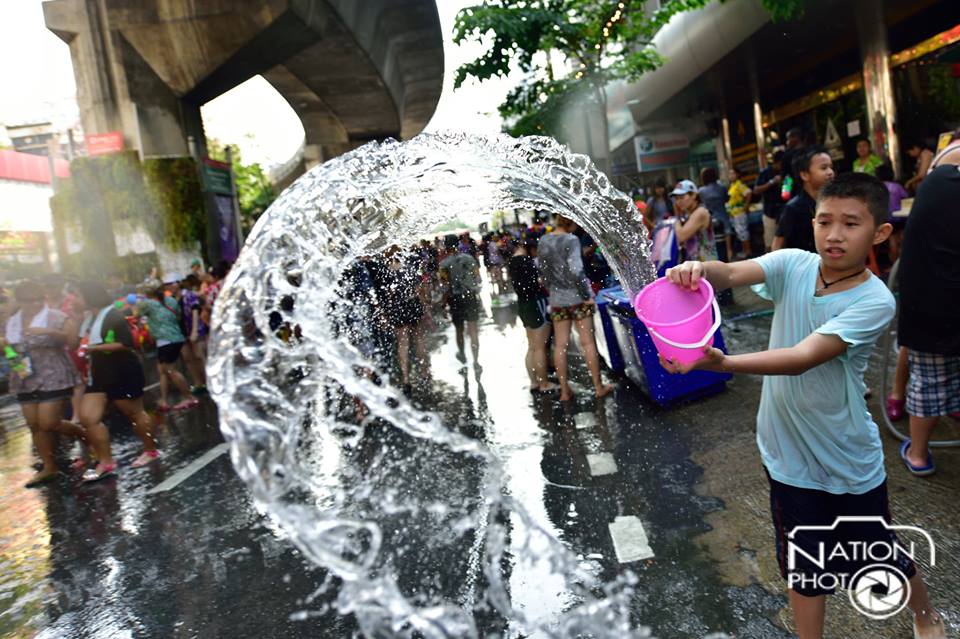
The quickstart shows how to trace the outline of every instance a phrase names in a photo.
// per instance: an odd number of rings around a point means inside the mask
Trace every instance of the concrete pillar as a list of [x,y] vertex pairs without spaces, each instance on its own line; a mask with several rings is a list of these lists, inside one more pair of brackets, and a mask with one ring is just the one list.
[[884,15],[884,0],[856,0],[856,8],[854,12],[857,23],[858,38],[863,68],[862,72],[869,131],[868,136],[872,143],[875,152],[888,158],[896,175],[901,175],[899,142],[896,132],[896,109],[889,62],[890,54]]
[[154,71],[118,30],[111,27],[110,14],[102,0],[58,0],[43,3],[46,26],[69,44],[77,86],[77,94],[83,128],[87,134],[122,131],[126,148],[136,149],[141,157],[174,156],[188,156],[187,135],[192,134],[205,153],[205,143],[198,105],[190,104],[180,99]]
[[730,132],[729,119],[725,113],[721,120],[721,134],[722,153],[718,153],[718,172],[721,180],[725,180],[732,165],[732,146]]
[[767,157],[765,143],[765,138],[762,123],[762,112],[760,100],[759,83],[756,65],[756,56],[751,54],[750,58],[749,71],[750,87],[752,98],[752,114],[757,150],[758,166],[761,170],[767,166]]

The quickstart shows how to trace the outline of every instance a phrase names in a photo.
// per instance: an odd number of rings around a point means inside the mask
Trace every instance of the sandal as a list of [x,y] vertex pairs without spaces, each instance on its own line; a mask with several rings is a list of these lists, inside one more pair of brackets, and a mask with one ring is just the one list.
[[177,411],[186,410],[197,406],[201,403],[196,399],[190,399],[181,402],[172,407],[171,411]]
[[547,388],[540,388],[537,386],[531,386],[529,391],[533,394],[553,393],[559,390],[560,386],[556,384],[549,383]]
[[900,456],[904,464],[907,468],[909,472],[915,476],[922,477],[929,476],[935,473],[936,470],[932,455],[928,450],[926,464],[922,466],[914,466],[909,460],[907,456],[907,451],[909,450],[911,442],[908,438],[900,445]]
[[53,471],[52,473],[36,475],[23,485],[26,488],[32,488],[41,486],[47,484],[56,480],[59,474],[59,471]]
[[152,451],[145,451],[131,463],[131,468],[137,468],[145,466],[159,459],[160,455],[160,450],[154,450]]
[[88,469],[82,474],[81,483],[91,483],[116,475],[116,462],[108,464],[98,464],[93,468]]
[[73,459],[70,465],[70,469],[76,472],[80,472],[84,471],[88,467],[89,463],[87,459],[82,457],[78,457]]

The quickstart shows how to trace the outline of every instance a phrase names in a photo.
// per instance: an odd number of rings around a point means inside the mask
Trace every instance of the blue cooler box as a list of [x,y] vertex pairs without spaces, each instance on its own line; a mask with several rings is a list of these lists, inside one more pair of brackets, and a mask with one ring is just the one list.
[[[657,404],[664,407],[716,394],[725,390],[726,381],[732,378],[732,374],[723,374],[705,371],[694,371],[685,375],[669,373],[660,366],[657,351],[645,327],[636,315],[631,302],[620,288],[600,291],[605,298],[604,312],[610,324],[624,372],[629,379],[638,386]],[[714,346],[727,353],[720,329],[714,337]],[[609,348],[612,341],[608,336],[606,341]]]
[[625,364],[614,328],[608,307],[611,301],[622,298],[624,294],[620,286],[600,290],[596,297],[597,312],[594,317],[596,339],[598,344],[598,353],[607,360],[608,367],[616,374],[621,375],[625,373]]

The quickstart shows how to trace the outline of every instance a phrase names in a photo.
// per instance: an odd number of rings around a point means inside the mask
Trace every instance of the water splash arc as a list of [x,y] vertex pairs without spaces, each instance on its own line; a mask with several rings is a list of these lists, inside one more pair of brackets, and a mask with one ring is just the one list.
[[[477,637],[488,634],[481,625],[500,623],[518,633],[541,632],[547,636],[644,637],[644,631],[629,628],[627,609],[632,576],[604,585],[581,570],[575,557],[527,516],[522,506],[502,494],[502,468],[497,457],[480,439],[448,428],[437,414],[417,410],[393,388],[368,373],[377,366],[363,355],[351,330],[357,311],[343,289],[344,270],[357,259],[397,244],[409,244],[447,220],[485,218],[496,209],[531,208],[563,214],[580,223],[600,244],[615,273],[628,290],[636,291],[653,278],[643,228],[632,201],[613,187],[585,156],[573,154],[552,139],[442,133],[421,135],[408,142],[371,143],[311,170],[283,193],[256,224],[215,305],[208,368],[211,392],[219,407],[221,428],[231,447],[232,462],[258,505],[278,522],[306,556],[344,580],[337,605],[341,613],[353,613],[365,636]],[[506,554],[515,562],[540,562],[565,579],[578,601],[560,617],[543,623],[513,604],[501,570]],[[361,399],[371,414],[361,424],[344,418],[336,403],[345,397]],[[419,568],[432,562],[472,575],[455,584]],[[277,326],[296,327],[295,338],[280,335]],[[459,552],[465,545],[480,552]]]

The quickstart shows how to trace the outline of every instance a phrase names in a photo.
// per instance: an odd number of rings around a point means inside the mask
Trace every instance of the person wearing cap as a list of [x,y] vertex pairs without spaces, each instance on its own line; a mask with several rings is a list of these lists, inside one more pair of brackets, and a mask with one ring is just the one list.
[[213,280],[212,276],[204,270],[202,262],[199,258],[192,260],[190,267],[190,273],[200,281],[202,285],[205,285],[212,282]]
[[680,214],[674,225],[677,242],[682,254],[681,261],[707,261],[717,259],[711,214],[703,205],[700,198],[700,193],[695,183],[690,180],[682,180],[671,193],[675,204]]

